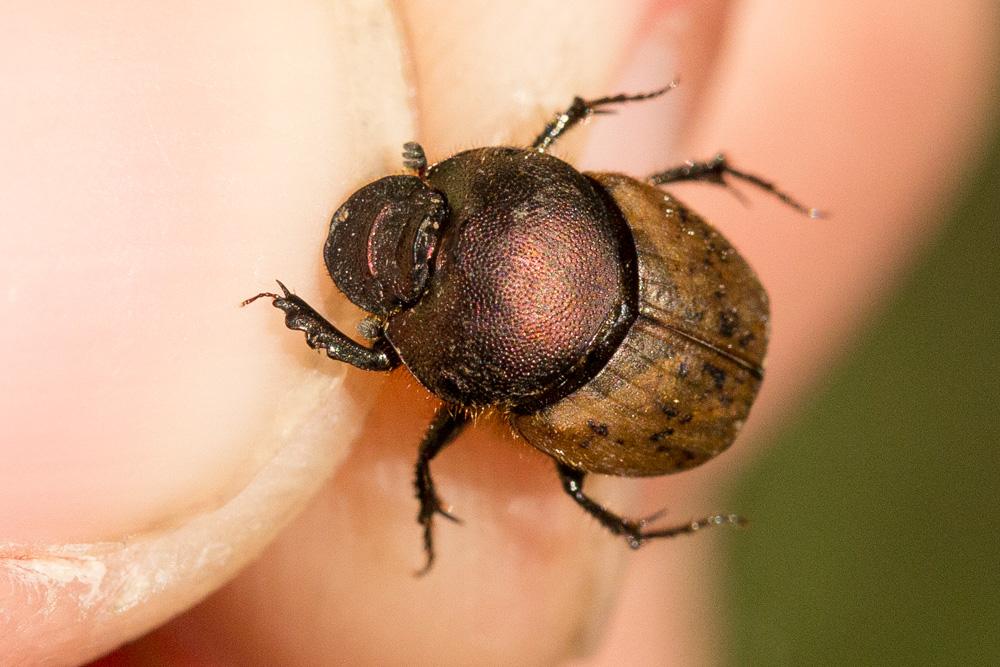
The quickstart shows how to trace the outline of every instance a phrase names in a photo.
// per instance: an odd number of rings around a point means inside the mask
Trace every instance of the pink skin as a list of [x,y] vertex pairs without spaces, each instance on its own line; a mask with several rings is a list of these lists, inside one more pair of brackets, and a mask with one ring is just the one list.
[[[512,10],[503,3],[399,3],[397,14],[373,3],[153,4],[106,1],[6,7],[0,22],[0,74],[9,102],[0,106],[0,199],[4,213],[0,273],[7,314],[0,333],[0,663],[80,663],[183,614],[120,654],[167,664],[273,662],[547,663],[591,648],[590,664],[611,663],[627,649],[632,662],[710,663],[718,637],[711,536],[627,552],[562,496],[548,459],[491,422],[470,431],[434,466],[439,488],[466,525],[438,525],[439,566],[421,581],[410,575],[422,563],[410,481],[414,448],[435,402],[403,372],[387,377],[357,373],[313,354],[264,302],[242,310],[238,302],[279,278],[347,329],[359,318],[331,286],[319,259],[327,218],[352,189],[399,166],[400,145],[417,137],[435,160],[468,146],[529,141],[549,115],[579,93],[592,96],[653,88],[680,73],[684,84],[664,99],[630,107],[574,132],[555,152],[586,167],[642,174],[724,148],[735,163],[834,213],[827,222],[811,222],[751,191],[751,209],[710,186],[681,186],[674,191],[721,228],[757,269],[772,297],[774,320],[767,381],[748,430],[771,425],[835,353],[926,235],[975,149],[995,72],[993,2],[911,3],[904,13],[887,0],[858,3],[592,3],[568,13],[563,3],[536,2]],[[675,518],[706,513],[713,491],[754,452],[753,439],[743,438],[731,453],[696,471],[653,483],[595,479],[594,489],[615,506],[640,512],[666,504]]]

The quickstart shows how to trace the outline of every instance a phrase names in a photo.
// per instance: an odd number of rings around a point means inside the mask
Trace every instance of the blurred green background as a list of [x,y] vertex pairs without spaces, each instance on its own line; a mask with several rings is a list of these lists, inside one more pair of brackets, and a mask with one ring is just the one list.
[[1000,388],[1000,133],[993,132],[980,155],[970,155],[969,174],[938,237],[833,372],[804,399],[804,407],[779,435],[776,443],[732,489],[731,504],[753,518],[753,528],[729,540],[729,589],[733,631],[730,661],[737,665],[1000,664]]

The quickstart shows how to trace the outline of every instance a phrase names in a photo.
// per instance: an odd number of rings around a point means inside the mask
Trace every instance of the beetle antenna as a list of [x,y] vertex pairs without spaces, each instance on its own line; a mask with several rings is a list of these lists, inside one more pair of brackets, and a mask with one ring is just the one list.
[[424,150],[420,144],[416,142],[406,142],[403,146],[402,154],[404,167],[414,172],[419,178],[423,178],[425,174],[427,166],[427,160]]

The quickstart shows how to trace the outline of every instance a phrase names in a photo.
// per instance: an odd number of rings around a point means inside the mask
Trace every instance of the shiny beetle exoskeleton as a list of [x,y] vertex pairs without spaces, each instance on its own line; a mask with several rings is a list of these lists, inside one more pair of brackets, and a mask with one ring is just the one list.
[[727,176],[749,182],[812,217],[817,215],[758,177],[733,169],[721,155],[651,175],[645,182],[615,173],[583,173],[545,152],[562,133],[604,106],[659,96],[674,85],[651,93],[586,101],[579,98],[548,124],[530,148],[492,147],[468,150],[428,167],[422,147],[412,142],[404,146],[404,163],[413,174],[387,176],[359,189],[334,214],[323,257],[336,286],[355,304],[370,314],[363,324],[368,347],[344,335],[281,284],[282,294],[261,293],[286,313],[286,326],[305,332],[308,345],[362,369],[388,371],[402,364],[442,402],[421,444],[416,462],[416,483],[428,570],[433,561],[432,522],[435,513],[454,518],[443,509],[430,475],[429,462],[462,429],[474,409],[497,408],[527,441],[554,459],[565,491],[600,523],[635,547],[651,539],[689,533],[706,526],[740,521],[734,515],[715,515],[673,527],[657,528],[613,514],[583,493],[585,475],[659,476],[697,466],[731,445],[758,392],[768,337],[768,297],[751,268],[716,230],[656,185],[695,179],[728,186]]

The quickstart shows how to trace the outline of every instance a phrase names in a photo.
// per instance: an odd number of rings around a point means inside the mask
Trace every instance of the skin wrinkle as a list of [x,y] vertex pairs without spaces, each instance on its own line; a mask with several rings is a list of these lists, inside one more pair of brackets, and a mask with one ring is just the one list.
[[[266,541],[306,504],[310,488],[317,489],[324,479],[316,471],[332,468],[347,455],[347,450],[328,447],[315,433],[325,433],[337,422],[336,413],[321,421],[301,418],[312,406],[299,400],[300,412],[283,414],[277,429],[283,432],[287,443],[239,494],[214,511],[205,512],[172,529],[158,533],[130,536],[126,541],[42,547],[8,544],[0,552],[0,581],[6,580],[10,597],[17,600],[18,620],[9,619],[21,641],[47,636],[49,627],[75,615],[83,626],[105,627],[107,635],[91,636],[86,643],[75,644],[76,655],[96,655],[112,647],[118,632],[134,633],[163,618],[163,610],[144,611],[144,607],[158,597],[170,598],[177,607],[189,606],[244,565],[253,552],[249,545]],[[325,379],[303,385],[302,396],[313,394],[321,405],[329,405],[329,398],[339,392],[339,382],[330,385]],[[63,646],[57,642],[37,645],[45,648],[31,656],[38,661],[57,654]],[[12,647],[0,641],[0,663],[9,664],[24,656],[8,652]],[[274,508],[282,508],[280,516],[269,516]]]

